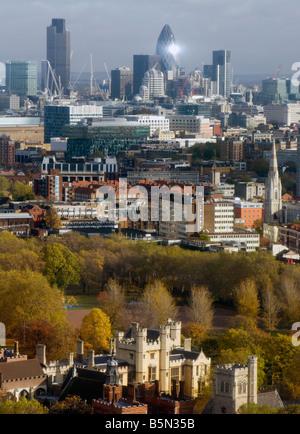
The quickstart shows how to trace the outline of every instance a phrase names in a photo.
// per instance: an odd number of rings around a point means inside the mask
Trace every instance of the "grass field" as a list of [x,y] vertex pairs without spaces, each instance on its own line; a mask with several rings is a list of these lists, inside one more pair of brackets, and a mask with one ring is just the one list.
[[96,294],[89,295],[79,294],[81,295],[75,294],[77,295],[68,294],[66,298],[66,299],[71,301],[71,305],[75,304],[75,306],[70,310],[88,310],[99,307]]

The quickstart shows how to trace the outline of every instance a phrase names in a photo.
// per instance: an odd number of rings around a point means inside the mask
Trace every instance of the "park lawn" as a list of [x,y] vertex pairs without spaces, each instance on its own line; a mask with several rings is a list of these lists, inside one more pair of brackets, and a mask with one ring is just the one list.
[[97,297],[99,297],[95,294],[90,295],[90,294],[85,295],[85,294],[79,294],[72,295],[74,294],[69,294],[68,293],[67,298],[69,301],[72,296],[76,301],[76,305],[70,310],[88,310],[99,307],[99,302],[98,304]]

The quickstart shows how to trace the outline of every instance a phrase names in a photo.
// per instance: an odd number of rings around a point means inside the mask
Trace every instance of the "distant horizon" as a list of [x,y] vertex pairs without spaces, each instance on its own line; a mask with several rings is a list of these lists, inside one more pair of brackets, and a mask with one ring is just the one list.
[[[173,31],[180,49],[179,56],[181,65],[188,72],[205,64],[211,64],[213,50],[231,50],[234,75],[265,74],[264,71],[269,71],[267,75],[276,76],[279,69],[282,76],[290,75],[292,65],[300,60],[298,49],[299,32],[298,27],[298,17],[300,13],[300,3],[295,0],[290,0],[288,8],[282,8],[279,0],[250,0],[246,2],[228,0],[225,6],[222,0],[167,0],[163,2],[142,0],[129,0],[126,4],[120,0],[70,0],[60,1],[32,0],[22,1],[5,2],[1,7],[2,22],[0,33],[2,43],[0,61],[4,63],[9,60],[36,60],[40,70],[40,62],[46,58],[46,29],[51,23],[53,18],[63,18],[66,22],[66,28],[70,31],[72,56],[71,67],[74,72],[81,71],[83,67],[90,68],[90,54],[93,54],[93,71],[102,71],[106,62],[109,71],[123,65],[132,68],[134,54],[155,54],[156,45],[160,33],[165,24],[169,24]],[[289,26],[286,32],[287,21]]]

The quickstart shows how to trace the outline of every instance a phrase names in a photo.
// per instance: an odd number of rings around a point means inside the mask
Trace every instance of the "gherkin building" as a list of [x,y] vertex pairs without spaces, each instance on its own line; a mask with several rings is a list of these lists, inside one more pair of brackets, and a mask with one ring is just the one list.
[[165,71],[173,71],[176,78],[179,69],[178,48],[174,34],[172,30],[169,25],[165,25],[161,32],[161,33],[158,39],[157,45],[156,54],[161,56],[162,69]]

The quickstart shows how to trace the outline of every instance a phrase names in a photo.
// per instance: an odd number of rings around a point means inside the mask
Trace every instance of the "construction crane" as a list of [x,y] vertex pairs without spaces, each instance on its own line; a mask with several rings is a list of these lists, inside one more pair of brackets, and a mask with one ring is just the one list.
[[111,77],[110,77],[106,63],[104,63],[105,69],[107,74],[109,87],[109,93],[111,90]]
[[47,62],[47,76],[45,94],[46,92],[46,98],[48,102],[53,100],[52,90],[49,88],[50,74],[51,73],[52,80],[55,86],[57,94],[59,100],[61,100],[63,92],[63,90],[61,86],[61,81],[59,76],[59,83],[58,83],[56,78],[55,69],[54,71],[48,59]]
[[90,54],[90,64],[91,68],[90,83],[90,95],[93,96],[94,94],[94,78],[93,65],[92,54]]
[[184,90],[186,86],[190,75],[188,74],[185,81],[183,87],[181,87],[183,88],[179,87],[180,95],[181,95],[180,99],[183,100]]

